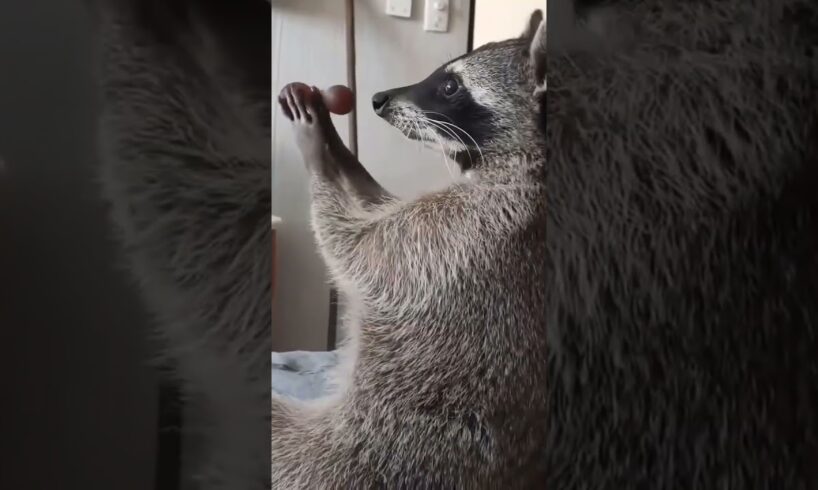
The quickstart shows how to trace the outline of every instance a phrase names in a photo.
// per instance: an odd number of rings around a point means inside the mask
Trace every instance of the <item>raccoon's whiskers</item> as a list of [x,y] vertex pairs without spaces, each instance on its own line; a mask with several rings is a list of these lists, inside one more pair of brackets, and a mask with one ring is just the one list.
[[[431,125],[440,130],[453,139],[460,142],[466,150],[466,152],[472,165],[474,164],[473,159],[470,152],[468,151],[468,147],[464,141],[451,129],[445,126],[439,121],[432,120],[427,118],[427,122]],[[456,151],[452,150],[452,154],[456,156]]]
[[[422,111],[426,114],[438,115],[443,117],[447,119],[452,122],[436,120],[437,122],[459,131],[466,135],[472,142],[479,153],[481,161],[485,159],[482,149],[480,146],[472,136],[472,135],[461,127],[454,123],[451,117],[441,113],[433,111]],[[458,138],[462,143],[463,139]],[[468,153],[468,147],[467,150]]]
[[425,143],[422,137],[422,131],[419,124],[418,124],[416,120],[412,119],[411,120],[411,121],[414,127],[414,130],[416,133],[417,138],[416,139],[417,142],[419,147],[419,151],[426,147],[424,143]]
[[440,149],[444,159],[444,163],[449,174],[452,179],[456,178],[455,177],[450,165],[448,156],[447,155],[447,151],[442,138],[434,131],[429,123],[429,119],[421,114],[418,114],[416,121],[427,131],[432,134],[432,136],[436,138],[440,147]]
[[[418,145],[418,151],[420,152],[424,147],[424,142],[422,138],[420,128],[416,121],[415,111],[408,111],[407,108],[401,105],[402,106],[398,106],[398,114],[397,121],[394,126],[411,141],[416,141]],[[414,131],[416,138],[412,138],[412,134]]]
[[[449,123],[444,121],[436,121],[439,123],[444,125],[448,127],[453,131],[458,130],[468,137],[473,143],[475,148],[478,152],[480,156],[481,161],[485,160],[482,148],[470,134],[459,126],[453,123]],[[458,138],[467,148],[468,153],[468,147],[462,139],[458,137]],[[472,154],[469,151],[470,159]]]

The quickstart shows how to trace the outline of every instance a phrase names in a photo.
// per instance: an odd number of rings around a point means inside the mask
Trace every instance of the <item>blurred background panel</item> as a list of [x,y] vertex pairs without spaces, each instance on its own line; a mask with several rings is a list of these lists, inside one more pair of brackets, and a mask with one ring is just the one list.
[[0,468],[0,488],[37,489],[144,490],[153,488],[156,455],[158,388],[155,374],[148,364],[148,320],[131,279],[125,273],[97,182],[95,136],[97,109],[91,25],[84,2],[59,0],[5,0],[0,3],[0,158],[5,162],[0,173],[0,388],[3,394],[0,430],[4,461]]

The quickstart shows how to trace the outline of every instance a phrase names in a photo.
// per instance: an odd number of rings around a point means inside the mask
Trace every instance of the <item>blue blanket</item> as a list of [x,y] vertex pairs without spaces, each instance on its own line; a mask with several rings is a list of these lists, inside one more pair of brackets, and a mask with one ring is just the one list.
[[320,352],[295,351],[283,353],[272,353],[272,389],[274,393],[281,395],[303,400],[308,400],[320,397],[326,392],[329,373],[337,364],[338,360],[336,352]]

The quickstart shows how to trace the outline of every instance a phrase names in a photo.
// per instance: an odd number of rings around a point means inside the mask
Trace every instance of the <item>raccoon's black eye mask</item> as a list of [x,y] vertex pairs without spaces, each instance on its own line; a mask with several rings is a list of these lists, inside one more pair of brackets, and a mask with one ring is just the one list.
[[[446,124],[469,148],[478,145],[483,146],[495,131],[495,115],[487,108],[482,106],[475,101],[462,81],[456,74],[450,73],[441,68],[419,83],[405,88],[403,95],[407,101],[414,105],[429,119]],[[444,131],[439,131],[442,136],[449,137]],[[469,159],[467,154],[464,159]]]
[[449,98],[455,95],[459,91],[461,86],[457,80],[453,77],[447,80],[441,87],[441,91],[445,97]]
[[430,107],[435,106],[439,109],[452,108],[465,105],[467,102],[467,91],[459,77],[442,69],[439,69],[426,79],[413,86],[418,90],[413,90],[409,92],[409,100],[423,109],[426,106]]

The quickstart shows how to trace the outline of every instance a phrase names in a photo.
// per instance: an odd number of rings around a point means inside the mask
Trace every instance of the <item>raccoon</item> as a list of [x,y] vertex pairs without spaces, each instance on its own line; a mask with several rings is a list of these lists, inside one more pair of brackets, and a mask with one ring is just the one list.
[[548,401],[544,390],[546,375],[546,331],[543,323],[545,234],[545,164],[537,119],[545,71],[545,25],[538,10],[521,38],[491,44],[447,63],[418,84],[375,94],[373,109],[412,140],[442,141],[461,166],[475,177],[406,203],[382,188],[342,143],[315,88],[309,93],[285,86],[281,110],[293,121],[296,138],[311,176],[312,224],[319,249],[346,303],[346,342],[342,349],[343,360],[334,393],[320,400],[303,402],[272,396],[272,484],[275,489],[350,488],[538,488]]
[[100,85],[100,179],[123,250],[123,266],[132,273],[155,320],[154,329],[158,341],[155,363],[172,367],[171,378],[181,385],[182,402],[185,408],[182,484],[185,488],[218,489],[269,489],[267,429],[268,425],[271,268],[270,44],[269,5],[262,0],[229,3],[204,0],[88,0],[95,24]]
[[[351,304],[346,382],[332,398],[306,405],[273,399],[273,482],[280,488],[324,487],[621,489],[818,488],[818,437],[818,305],[814,300],[818,286],[818,197],[818,116],[815,5],[801,1],[603,2],[608,10],[570,8],[572,26],[548,34],[548,99],[544,98],[545,31],[538,31],[539,42],[517,40],[491,45],[445,65],[420,84],[377,94],[372,107],[412,139],[443,139],[462,167],[476,178],[410,203],[400,202],[379,187],[341,145],[319,103],[291,96],[288,104],[312,179],[314,229],[327,265]],[[626,37],[615,30],[621,20],[628,26]]]

